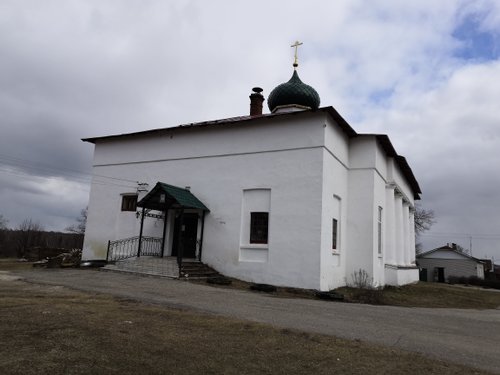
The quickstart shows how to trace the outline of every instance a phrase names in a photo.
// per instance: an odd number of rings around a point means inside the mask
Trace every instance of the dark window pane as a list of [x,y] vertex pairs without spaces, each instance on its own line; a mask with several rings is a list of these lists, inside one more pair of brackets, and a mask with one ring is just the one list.
[[250,243],[261,244],[268,244],[268,216],[269,216],[268,212],[251,212],[250,235]]
[[338,222],[336,218],[332,219],[332,248],[333,250],[337,249],[337,238],[338,226]]
[[122,197],[122,203],[121,210],[124,211],[136,211],[137,199],[138,198],[137,195],[125,195],[123,196]]
[[382,254],[382,209],[383,211],[382,207],[379,206],[378,209],[378,254]]

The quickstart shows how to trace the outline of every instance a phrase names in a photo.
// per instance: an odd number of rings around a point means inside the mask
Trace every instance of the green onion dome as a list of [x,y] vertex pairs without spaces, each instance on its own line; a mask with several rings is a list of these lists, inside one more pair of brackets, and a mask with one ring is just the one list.
[[318,109],[320,102],[320,98],[316,90],[312,87],[303,83],[300,79],[296,70],[295,69],[290,81],[281,84],[272,90],[268,97],[268,107],[272,113],[278,106],[297,105],[311,108],[312,109]]

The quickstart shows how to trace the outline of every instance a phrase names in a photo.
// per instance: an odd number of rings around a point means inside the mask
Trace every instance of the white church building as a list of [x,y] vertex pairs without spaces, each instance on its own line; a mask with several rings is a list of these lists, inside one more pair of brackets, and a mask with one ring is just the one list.
[[350,283],[353,273],[364,269],[377,285],[401,285],[418,281],[419,273],[415,263],[414,202],[422,192],[405,158],[397,154],[386,134],[358,134],[333,107],[319,107],[320,99],[316,91],[299,79],[295,66],[292,78],[274,89],[267,99],[270,113],[262,114],[263,100],[262,89],[255,87],[250,97],[250,115],[131,133],[82,139],[95,145],[93,172],[83,253],[83,259],[117,261],[149,256],[199,260],[224,275],[251,282],[327,291]]

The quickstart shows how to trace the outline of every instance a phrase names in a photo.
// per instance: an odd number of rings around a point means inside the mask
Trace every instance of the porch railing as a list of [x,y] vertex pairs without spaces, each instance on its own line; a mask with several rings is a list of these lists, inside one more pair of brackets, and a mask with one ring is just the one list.
[[[139,236],[132,237],[108,242],[107,257],[106,259],[108,262],[121,260],[138,256],[139,240]],[[162,252],[162,238],[142,236],[141,241],[141,251],[140,255],[145,256],[161,256]]]

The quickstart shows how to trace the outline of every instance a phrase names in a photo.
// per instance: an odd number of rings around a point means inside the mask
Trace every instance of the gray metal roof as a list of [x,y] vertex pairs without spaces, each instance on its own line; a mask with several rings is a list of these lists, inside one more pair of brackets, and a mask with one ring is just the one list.
[[266,114],[259,116],[241,116],[195,123],[191,123],[170,127],[158,128],[144,131],[96,137],[83,138],[82,141],[95,144],[99,142],[163,134],[182,131],[193,131],[203,128],[210,128],[225,125],[236,125],[244,123],[262,121],[273,121],[277,118],[283,118],[297,116],[307,116],[312,113],[321,112],[327,113],[336,123],[346,135],[350,138],[361,136],[375,136],[388,156],[393,157],[403,174],[410,184],[414,195],[414,199],[420,199],[421,189],[409,165],[404,157],[397,154],[388,136],[383,134],[358,134],[336,110],[331,106],[319,108],[316,110],[307,110],[291,112],[282,112]]

